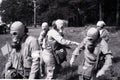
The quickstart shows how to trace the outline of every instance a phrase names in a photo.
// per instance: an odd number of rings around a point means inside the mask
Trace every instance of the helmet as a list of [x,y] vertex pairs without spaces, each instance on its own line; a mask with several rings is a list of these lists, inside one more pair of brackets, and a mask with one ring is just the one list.
[[97,24],[98,27],[102,27],[106,25],[104,21],[98,21]]
[[87,32],[87,39],[92,40],[96,40],[100,35],[98,29],[94,28],[90,28]]
[[47,22],[43,22],[41,26],[43,30],[45,30],[49,28],[48,23]]

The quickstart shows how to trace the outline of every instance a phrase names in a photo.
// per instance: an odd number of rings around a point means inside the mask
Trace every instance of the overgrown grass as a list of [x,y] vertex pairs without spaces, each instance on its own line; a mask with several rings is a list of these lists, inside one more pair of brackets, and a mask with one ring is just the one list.
[[[98,80],[120,80],[120,79],[117,78],[120,77],[120,53],[119,55],[120,51],[120,31],[115,32],[110,29],[110,30],[115,33],[110,33],[110,37],[109,46],[113,53],[114,58],[113,59],[113,65],[110,71],[109,71],[104,75],[106,76],[101,77],[103,78]],[[70,67],[69,62],[73,49],[74,51],[75,46],[71,46],[74,47],[70,50],[67,50],[68,54],[67,57],[67,61],[62,64],[63,68],[60,73],[57,74],[58,78],[62,78],[64,80],[78,80],[77,70],[77,66],[81,64],[83,59],[83,55],[82,54],[77,57],[79,58],[77,58],[73,67]],[[71,28],[66,28],[64,34],[65,32],[65,38],[68,39],[79,42],[81,42],[85,35],[85,31],[86,29],[85,27],[79,28],[69,27]],[[8,34],[4,34],[6,35],[0,35],[0,47],[2,47],[6,42],[6,41],[10,42],[11,40],[10,35]],[[4,69],[5,64],[7,60],[7,56],[3,56],[0,50],[0,71],[2,72]],[[29,34],[36,37],[37,38],[38,38],[39,34],[41,30],[40,28],[35,28],[37,29],[31,28],[29,30]]]

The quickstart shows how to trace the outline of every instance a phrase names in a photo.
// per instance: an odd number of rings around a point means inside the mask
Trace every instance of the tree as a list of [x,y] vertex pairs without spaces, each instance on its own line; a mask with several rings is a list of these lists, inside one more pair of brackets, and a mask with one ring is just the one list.
[[[54,19],[55,20],[59,18],[63,19],[68,20],[69,24],[69,26],[82,26],[80,25],[95,23],[95,25],[98,20],[103,20],[107,23],[106,24],[112,25],[110,24],[118,24],[119,22],[119,5],[120,1],[118,0],[36,0],[37,2],[36,12],[37,20],[37,24],[41,24],[42,22],[47,21],[50,25]],[[7,22],[8,23],[12,21],[19,20],[20,20],[28,24],[33,24],[33,19],[34,9],[32,0],[3,0],[3,2],[1,6],[1,11],[3,11],[2,15],[3,17],[3,21]]]
[[[38,16],[40,14],[39,18],[40,20],[39,19],[40,22],[47,21],[51,24],[52,21],[58,19],[59,18],[68,20],[71,26],[76,26],[77,24],[77,26],[81,24],[81,22],[79,22],[83,20],[80,20],[80,16],[80,15],[78,14],[82,12],[78,12],[78,10],[79,6],[74,6],[76,5],[80,5],[77,3],[79,3],[83,0],[41,0],[37,3],[40,4],[40,8]],[[42,14],[41,12],[42,10]]]
[[7,23],[12,22],[18,20],[19,20],[27,24],[31,24],[32,23],[33,15],[32,17],[33,13],[33,6],[31,1],[29,0],[4,0],[1,5],[1,10],[4,10],[6,12],[2,13],[3,21]]
[[116,13],[116,25],[119,25],[119,9],[120,11],[119,5],[119,3],[120,5],[119,0],[115,1],[117,2]]

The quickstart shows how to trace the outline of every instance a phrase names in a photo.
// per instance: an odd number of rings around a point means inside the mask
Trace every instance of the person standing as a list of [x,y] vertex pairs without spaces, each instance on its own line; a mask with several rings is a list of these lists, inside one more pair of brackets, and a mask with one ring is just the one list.
[[75,59],[77,56],[78,54],[79,56],[79,52],[84,51],[84,57],[83,64],[78,67],[79,80],[96,80],[96,78],[100,77],[105,74],[106,71],[109,70],[109,69],[112,64],[112,52],[110,50],[106,41],[100,37],[100,34],[98,29],[94,28],[90,28],[89,30],[88,28],[87,35],[83,40],[79,46],[73,51],[72,57],[70,61],[70,63],[72,66]]
[[19,79],[26,78],[26,79],[30,78],[28,79],[33,79],[38,78],[39,68],[40,59],[39,57],[40,53],[39,50],[40,50],[37,39],[33,37],[28,35],[27,32],[28,34],[28,30],[24,24],[20,21],[17,21],[13,22],[13,23],[10,28],[10,32],[12,40],[12,50],[11,52],[8,60],[5,67],[5,78],[8,79],[16,79],[14,78]]
[[107,43],[109,40],[109,33],[107,29],[105,29],[106,24],[105,23],[104,21],[98,21],[96,25],[97,25],[97,28],[100,32],[100,37],[103,38]]
[[53,28],[49,30],[47,34],[47,36],[45,42],[45,48],[43,49],[42,56],[44,63],[45,61],[47,71],[47,75],[46,79],[49,79],[50,80],[55,78],[55,73],[57,69],[56,68],[56,64],[60,64],[62,62],[60,58],[64,59],[62,55],[62,57],[58,56],[60,55],[58,54],[65,55],[64,57],[66,57],[65,50],[61,47],[58,46],[66,46],[75,45],[79,45],[79,43],[72,41],[64,39],[64,37],[62,35],[65,25],[64,27],[64,21],[60,19],[59,19],[55,21],[54,22],[52,27]]
[[49,30],[49,26],[47,22],[43,22],[41,26],[42,27],[42,31],[41,31],[39,36],[38,39],[39,44],[42,49],[44,47],[43,42],[46,37],[47,33]]

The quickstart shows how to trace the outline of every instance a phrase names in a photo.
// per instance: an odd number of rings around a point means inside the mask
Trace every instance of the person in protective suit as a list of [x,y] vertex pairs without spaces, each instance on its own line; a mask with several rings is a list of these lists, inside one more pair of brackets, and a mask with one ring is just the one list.
[[28,29],[26,27],[23,23],[19,21],[15,21],[11,26],[10,29],[10,33],[12,38],[12,42],[11,47],[12,45],[12,50],[11,52],[8,60],[5,67],[5,78],[8,79],[20,79],[24,78],[29,79],[27,78],[32,79],[34,79],[40,77],[38,76],[40,65],[39,67],[40,63],[40,59],[39,57],[40,55],[39,48],[40,50],[39,45],[37,39],[33,37],[28,35],[27,32],[28,34]]
[[[49,30],[49,26],[47,22],[43,22],[41,26],[42,31],[41,31],[39,36],[38,39],[38,40],[41,50],[43,50],[45,45],[43,44],[46,37],[47,33]],[[41,77],[44,77],[45,75],[45,64],[42,60],[41,58],[40,63],[40,69]]]
[[44,38],[46,38],[47,33],[49,30],[49,26],[47,22],[43,22],[41,26],[42,30],[40,33],[39,38],[38,36],[38,41],[41,48],[43,48],[44,47],[43,42]]
[[100,77],[105,74],[106,71],[110,69],[109,68],[112,64],[112,57],[113,57],[111,52],[106,41],[100,37],[100,35],[99,30],[98,30],[95,28],[90,28],[87,32],[87,36],[83,40],[79,46],[73,51],[72,57],[70,61],[70,64],[73,65],[74,60],[79,54],[83,49],[84,53],[84,57],[83,64],[78,67],[79,80],[95,80],[99,77]]
[[[47,36],[45,40],[45,47],[42,52],[41,55],[42,53],[42,58],[45,63],[46,67],[47,73],[46,79],[49,79],[50,80],[55,78],[55,73],[57,69],[56,70],[56,65],[59,64],[63,63],[62,62],[60,58],[64,58],[61,56],[66,56],[65,50],[61,47],[58,47],[63,45],[66,46],[75,45],[79,45],[79,43],[72,41],[64,39],[63,35],[62,35],[64,28],[64,21],[60,19],[59,19],[55,21],[54,22],[52,28],[48,31]],[[60,56],[58,55],[61,54]]]
[[96,25],[97,25],[97,28],[100,32],[100,37],[103,38],[107,43],[109,40],[109,33],[107,29],[105,29],[106,24],[105,23],[104,21],[98,21]]

